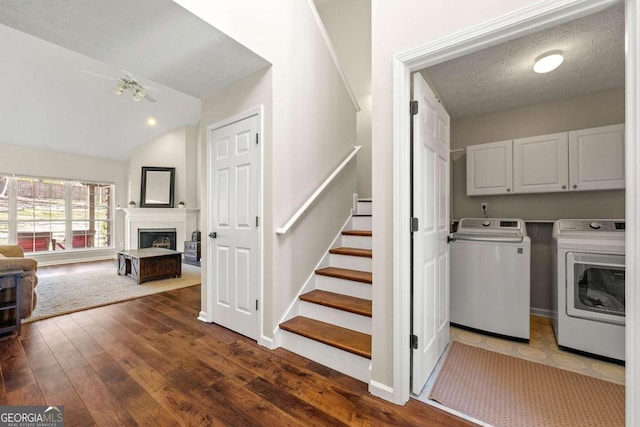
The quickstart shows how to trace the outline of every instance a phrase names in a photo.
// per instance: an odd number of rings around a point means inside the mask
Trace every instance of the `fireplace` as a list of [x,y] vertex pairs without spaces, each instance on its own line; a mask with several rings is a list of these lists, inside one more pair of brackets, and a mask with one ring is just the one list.
[[158,228],[144,229],[140,228],[138,231],[138,249],[156,247],[174,250],[176,250],[176,242],[177,234],[175,228]]

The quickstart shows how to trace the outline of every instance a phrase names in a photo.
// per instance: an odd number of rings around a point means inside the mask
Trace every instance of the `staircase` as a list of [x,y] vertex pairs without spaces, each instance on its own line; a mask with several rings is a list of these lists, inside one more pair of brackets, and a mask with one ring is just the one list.
[[288,315],[287,320],[280,324],[282,332],[282,347],[329,367],[368,383],[370,378],[371,340],[371,317],[372,313],[371,296],[372,272],[371,229],[371,199],[359,199],[356,204],[353,215],[304,290]]

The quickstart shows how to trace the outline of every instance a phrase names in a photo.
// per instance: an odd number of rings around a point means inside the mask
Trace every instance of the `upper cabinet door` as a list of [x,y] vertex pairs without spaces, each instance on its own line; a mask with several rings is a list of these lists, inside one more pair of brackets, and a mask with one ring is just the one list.
[[466,147],[467,191],[467,195],[511,194],[512,190],[513,175],[512,162],[512,140],[490,143]]
[[566,132],[518,139],[513,140],[514,192],[521,193],[556,192],[568,191],[569,176],[568,171],[568,136]]
[[625,188],[624,151],[625,140],[624,133],[624,124],[579,130],[569,132],[570,186],[572,191],[589,190],[620,189]]

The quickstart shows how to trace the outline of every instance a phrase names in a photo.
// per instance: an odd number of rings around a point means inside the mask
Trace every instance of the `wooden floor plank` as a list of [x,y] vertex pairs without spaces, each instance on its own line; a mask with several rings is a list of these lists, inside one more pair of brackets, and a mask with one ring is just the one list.
[[368,393],[368,385],[282,349],[269,350],[244,337],[217,325],[204,323],[196,319],[200,309],[200,287],[196,286],[27,324],[21,337],[0,342],[0,405],[13,405],[54,403],[65,407],[66,426],[105,425],[207,425],[213,426],[246,425],[338,426],[391,425],[465,426],[472,424],[412,399],[404,406],[393,405]]

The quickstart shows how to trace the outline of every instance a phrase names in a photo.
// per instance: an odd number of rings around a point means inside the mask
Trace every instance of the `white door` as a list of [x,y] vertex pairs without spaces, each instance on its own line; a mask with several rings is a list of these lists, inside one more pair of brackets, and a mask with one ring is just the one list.
[[211,315],[212,321],[253,339],[257,339],[259,331],[258,305],[259,291],[259,234],[258,230],[260,162],[257,136],[258,132],[258,116],[256,115],[211,131],[209,137],[209,201],[208,236],[206,241],[208,245],[208,286]]
[[624,152],[625,144],[624,125],[621,124],[569,132],[569,168],[571,191],[590,190],[619,189],[625,188],[625,159]]
[[417,339],[417,345],[412,354],[412,392],[419,394],[449,341],[449,250],[447,242],[449,231],[449,146],[450,118],[420,74],[416,73],[413,80],[414,98],[418,103],[418,114],[414,116],[413,135],[413,216],[418,219],[418,230],[413,235],[413,286],[412,299],[413,309],[412,324],[413,334]]
[[469,146],[466,149],[467,195],[509,194],[512,190],[513,173],[512,162],[512,140],[494,142]]
[[513,146],[514,191],[518,193],[529,193],[569,191],[568,186],[569,177],[568,144],[568,132],[514,139]]

